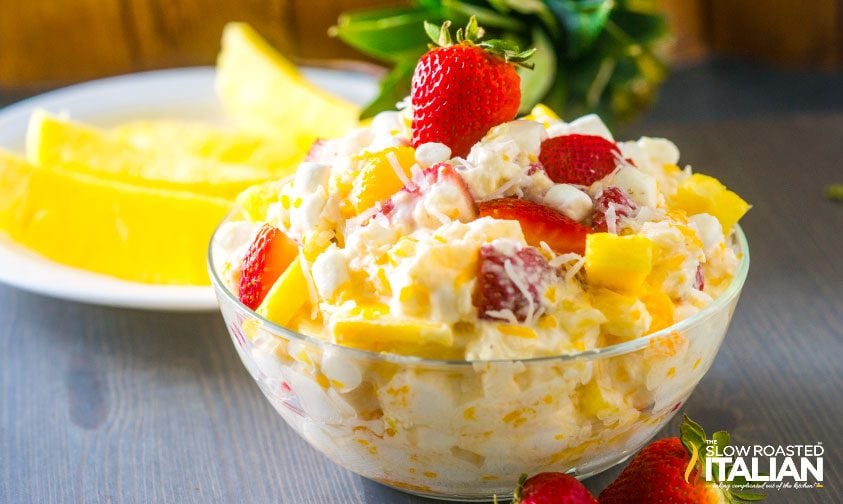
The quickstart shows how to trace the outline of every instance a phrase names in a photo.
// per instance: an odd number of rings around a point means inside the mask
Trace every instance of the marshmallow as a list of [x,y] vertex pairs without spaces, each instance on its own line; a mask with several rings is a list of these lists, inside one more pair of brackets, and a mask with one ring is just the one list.
[[579,222],[585,219],[591,212],[593,208],[593,204],[591,198],[584,192],[572,185],[568,184],[555,184],[546,193],[544,199],[544,204],[556,210],[574,220]]

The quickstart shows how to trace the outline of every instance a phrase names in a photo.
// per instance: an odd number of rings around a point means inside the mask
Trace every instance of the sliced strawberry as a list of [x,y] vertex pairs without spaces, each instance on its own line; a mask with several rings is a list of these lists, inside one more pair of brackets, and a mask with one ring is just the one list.
[[705,278],[703,269],[702,264],[699,264],[696,271],[694,284],[694,288],[700,291],[703,291],[705,287]]
[[600,136],[592,135],[571,134],[546,139],[542,143],[539,159],[549,177],[556,183],[567,183],[588,186],[601,179],[613,171],[621,158],[621,154],[616,144]]
[[445,207],[445,215],[455,220],[470,221],[476,217],[476,203],[463,179],[453,166],[447,163],[439,163],[424,170],[413,179],[413,186],[403,188],[390,198],[381,204],[376,214],[380,214],[391,218],[394,214],[399,213],[405,218],[411,217],[416,205],[430,195],[435,194],[438,200],[435,204],[440,208]]
[[511,504],[597,504],[597,501],[581,482],[571,475],[557,472],[545,472],[533,476],[528,479],[522,474]]
[[542,240],[557,253],[574,252],[580,254],[584,254],[586,235],[590,230],[556,210],[527,200],[512,198],[502,198],[479,203],[479,215],[483,217],[488,216],[498,219],[519,221],[527,243],[538,248]]
[[238,294],[241,302],[248,307],[254,310],[258,307],[273,284],[295,258],[298,253],[298,245],[278,229],[268,224],[264,224],[260,229],[245,255],[242,266],[239,282]]
[[626,192],[619,188],[614,186],[610,186],[602,190],[595,198],[594,212],[592,216],[592,228],[598,231],[606,232],[608,229],[607,218],[606,216],[610,209],[614,211],[615,224],[620,217],[629,217],[633,215],[637,209],[637,205],[630,199]]
[[539,309],[543,292],[548,283],[555,278],[555,272],[544,257],[533,247],[519,247],[514,250],[506,250],[506,247],[498,247],[493,244],[486,244],[481,247],[478,265],[478,272],[474,303],[481,318],[491,318],[500,319],[499,314],[489,313],[508,310],[520,321],[524,321]]

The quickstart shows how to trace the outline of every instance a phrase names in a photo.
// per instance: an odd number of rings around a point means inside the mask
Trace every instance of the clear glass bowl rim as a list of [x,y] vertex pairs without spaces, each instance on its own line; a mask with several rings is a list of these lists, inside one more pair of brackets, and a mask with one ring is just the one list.
[[267,328],[272,332],[279,333],[286,337],[320,347],[336,349],[366,359],[384,361],[397,364],[420,366],[470,366],[475,364],[498,363],[541,363],[539,362],[586,360],[611,357],[635,352],[647,347],[652,341],[678,331],[683,331],[705,320],[727,306],[732,299],[740,293],[748,274],[750,259],[747,239],[741,227],[735,223],[733,231],[742,257],[736,273],[727,289],[710,304],[691,316],[677,323],[639,338],[607,346],[574,353],[518,359],[461,360],[434,359],[371,351],[345,346],[299,333],[272,322],[246,306],[230,291],[219,276],[214,265],[213,246],[220,228],[234,216],[240,213],[240,208],[234,208],[216,228],[211,238],[207,252],[207,265],[212,284],[216,291],[223,293],[223,299],[244,316],[258,319]]

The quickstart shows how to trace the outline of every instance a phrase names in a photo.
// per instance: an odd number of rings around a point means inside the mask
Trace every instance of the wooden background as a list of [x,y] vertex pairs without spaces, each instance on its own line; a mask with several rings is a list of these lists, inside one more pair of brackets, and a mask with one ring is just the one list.
[[[338,13],[347,9],[403,2],[394,0],[0,0],[0,91],[19,94],[103,76],[164,67],[212,64],[217,53],[222,26],[229,20],[249,21],[286,54],[302,59],[344,58],[358,56],[343,44],[326,36],[327,28],[335,22]],[[827,68],[839,67],[843,59],[843,0],[659,0],[675,32],[673,54],[680,61],[697,59],[712,53],[744,55],[788,66]]]

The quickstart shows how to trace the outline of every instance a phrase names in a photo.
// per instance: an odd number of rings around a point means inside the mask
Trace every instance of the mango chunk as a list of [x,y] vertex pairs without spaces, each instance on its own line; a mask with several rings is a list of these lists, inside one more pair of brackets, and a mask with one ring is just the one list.
[[337,344],[371,351],[430,357],[451,357],[450,347],[454,345],[454,335],[448,324],[436,324],[421,320],[391,317],[387,315],[376,319],[352,318],[336,320],[333,324],[332,333]]
[[373,153],[368,153],[356,156],[353,160],[359,167],[351,188],[348,201],[355,215],[359,214],[371,207],[375,204],[388,198],[405,186],[404,182],[397,172],[398,167],[407,179],[411,178],[411,168],[415,162],[415,150],[411,147],[392,147]]
[[735,193],[729,190],[718,180],[710,176],[699,174],[694,174],[679,184],[677,191],[670,199],[670,206],[677,209],[683,210],[689,215],[704,213],[710,214],[717,218],[726,234],[751,207],[748,203]]
[[299,255],[287,268],[275,282],[256,311],[260,315],[272,322],[282,326],[288,325],[298,311],[310,301],[309,294],[309,287],[301,265],[301,259]]
[[653,242],[645,237],[637,235],[620,236],[609,233],[593,233],[588,235],[586,239],[585,266],[588,280],[591,285],[604,287],[622,292],[636,292],[641,286],[644,280],[651,273],[653,258]]

